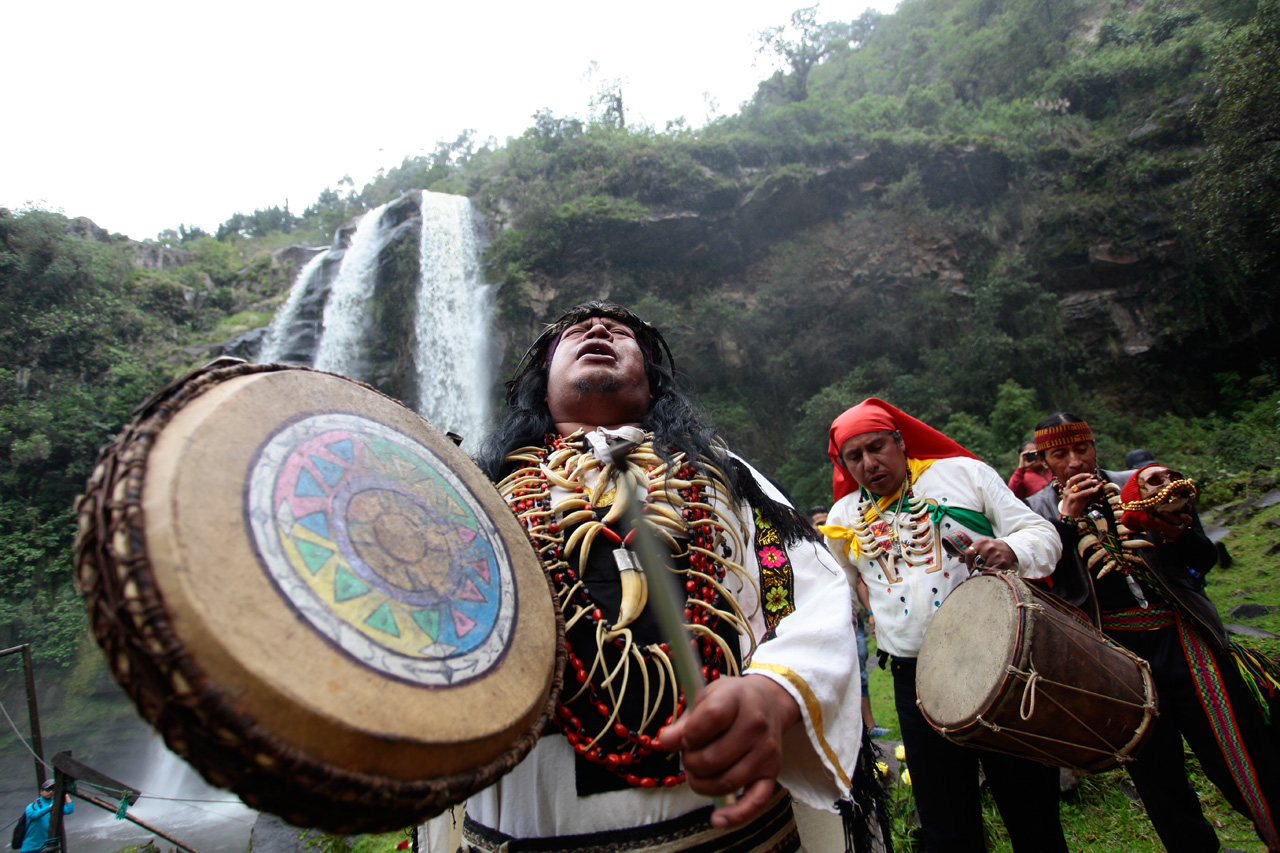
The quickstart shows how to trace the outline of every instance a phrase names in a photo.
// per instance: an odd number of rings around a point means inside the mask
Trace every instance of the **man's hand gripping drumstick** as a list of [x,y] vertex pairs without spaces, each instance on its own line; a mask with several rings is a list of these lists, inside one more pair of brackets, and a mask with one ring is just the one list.
[[963,561],[970,572],[984,570],[993,570],[1008,571],[1016,569],[1018,560],[1009,545],[1002,540],[990,537],[980,537],[975,540],[966,533],[960,531],[943,536],[942,545],[947,554]]
[[800,721],[800,710],[789,694],[769,678],[751,675],[718,680],[707,688],[692,650],[692,639],[683,622],[683,609],[665,553],[633,504],[628,513],[628,524],[635,530],[634,547],[648,580],[649,604],[668,643],[675,675],[689,705],[681,717],[660,732],[660,746],[669,751],[678,751],[691,789],[713,797],[717,806],[710,819],[715,827],[727,827],[745,822],[759,812],[773,794],[782,759],[782,734]]

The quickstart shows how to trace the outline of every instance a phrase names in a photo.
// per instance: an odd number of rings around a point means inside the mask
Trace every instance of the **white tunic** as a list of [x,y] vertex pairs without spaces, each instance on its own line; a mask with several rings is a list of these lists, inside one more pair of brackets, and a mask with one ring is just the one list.
[[[884,553],[874,557],[864,551],[855,558],[847,551],[848,540],[827,537],[828,547],[850,574],[851,584],[859,572],[868,588],[871,609],[875,616],[877,648],[897,657],[916,658],[926,630],[936,610],[949,593],[970,575],[962,560],[944,554],[940,540],[949,533],[964,532],[976,539],[987,534],[971,529],[952,516],[945,516],[932,528],[932,548],[914,564],[893,553],[888,533],[891,526],[906,523],[890,509],[884,513],[883,523],[874,524],[871,530]],[[935,460],[911,487],[914,496],[936,504],[981,512],[993,526],[993,536],[1006,542],[1017,557],[1017,573],[1024,578],[1045,578],[1051,574],[1061,553],[1061,541],[1053,526],[1019,500],[990,466],[966,456]],[[827,526],[853,528],[860,514],[858,491],[841,498],[829,512]]]
[[[799,802],[834,813],[836,800],[847,797],[861,739],[860,684],[847,578],[825,549],[808,540],[786,548],[793,570],[795,612],[780,621],[774,639],[760,644],[744,668],[750,675],[767,677],[783,687],[800,707],[803,723],[784,735],[783,765],[779,780]],[[565,738],[555,734],[543,737],[523,762],[497,783],[467,800],[467,811],[472,820],[516,838],[546,837],[635,827],[674,818],[712,803],[682,783],[674,788],[630,789],[577,797],[574,777],[574,751]],[[759,578],[751,509],[744,504],[741,516],[717,501],[726,523],[735,525],[744,550],[727,558],[745,567],[748,577]],[[757,640],[766,630],[758,589],[727,573],[724,583],[739,601]],[[785,504],[785,497],[752,468],[763,492]],[[751,645],[745,636],[739,645],[745,659]],[[552,492],[553,502],[567,494],[556,487]]]

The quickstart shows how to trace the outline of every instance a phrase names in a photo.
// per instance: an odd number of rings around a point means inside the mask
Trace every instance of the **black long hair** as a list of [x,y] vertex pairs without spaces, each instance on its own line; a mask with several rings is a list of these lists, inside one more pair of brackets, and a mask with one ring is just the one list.
[[[546,401],[548,386],[547,356],[563,329],[590,316],[604,316],[623,321],[634,331],[645,355],[645,370],[653,400],[640,425],[654,436],[654,450],[667,461],[678,452],[683,452],[693,465],[723,484],[733,504],[745,499],[778,528],[786,542],[815,538],[811,525],[794,509],[767,497],[746,465],[735,456],[672,373],[674,361],[660,332],[633,312],[617,303],[592,301],[578,305],[545,329],[522,359],[514,378],[507,383],[507,414],[476,451],[475,462],[495,483],[515,467],[506,456],[520,447],[541,445],[548,434],[555,433],[555,424]],[[708,469],[709,463],[723,472],[723,478]]]
[[1074,414],[1063,411],[1058,411],[1048,415],[1035,425],[1035,431],[1054,426],[1083,422],[1084,419]]

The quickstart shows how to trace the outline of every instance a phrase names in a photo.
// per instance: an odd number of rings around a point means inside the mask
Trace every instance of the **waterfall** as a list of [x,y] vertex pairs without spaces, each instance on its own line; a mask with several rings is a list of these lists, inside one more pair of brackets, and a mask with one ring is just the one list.
[[352,232],[344,229],[329,251],[320,251],[303,266],[265,336],[258,361],[308,364],[364,381],[410,405],[441,431],[453,431],[465,437],[464,450],[472,450],[487,431],[495,354],[490,329],[496,285],[485,284],[480,258],[485,242],[483,219],[465,196],[412,191],[364,215]]
[[313,363],[316,368],[358,378],[366,378],[355,375],[361,363],[360,339],[366,324],[366,311],[374,291],[378,256],[385,244],[386,234],[382,221],[387,205],[383,205],[367,213],[360,222],[343,259],[337,280],[333,285],[324,309],[323,334]]
[[286,356],[287,331],[292,324],[297,321],[303,298],[323,268],[323,264],[329,253],[325,248],[316,252],[299,273],[285,302],[274,317],[264,338],[257,361],[264,364],[277,362]]
[[452,430],[466,437],[468,450],[474,447],[487,428],[489,391],[492,380],[488,345],[494,286],[484,283],[479,258],[481,243],[481,223],[470,201],[464,197],[423,191],[421,200],[420,281],[415,319],[416,348],[415,365],[419,412],[441,430]]
[[[247,849],[256,813],[230,793],[210,786],[176,755],[169,751],[158,735],[153,735],[127,766],[116,767],[109,764],[101,769],[143,794],[129,810],[130,814],[163,830],[203,853],[238,853]],[[83,853],[108,853],[154,840],[154,834],[130,822],[116,819],[112,813],[96,809],[78,801],[73,815],[67,819],[68,849]],[[114,803],[119,793],[95,789],[90,782],[90,792]]]

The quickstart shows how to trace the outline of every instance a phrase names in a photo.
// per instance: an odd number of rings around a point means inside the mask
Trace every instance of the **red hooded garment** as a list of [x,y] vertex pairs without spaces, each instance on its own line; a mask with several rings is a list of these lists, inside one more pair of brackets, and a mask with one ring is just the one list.
[[828,454],[833,464],[833,502],[858,489],[858,484],[840,460],[840,449],[849,439],[868,432],[897,431],[902,435],[908,458],[931,459],[960,457],[979,458],[960,444],[916,418],[877,398],[868,398],[837,417],[830,426]]
[[[1126,503],[1136,501],[1141,498],[1139,483],[1139,474],[1148,468],[1158,466],[1160,463],[1150,463],[1135,471],[1121,489],[1121,500]],[[1128,510],[1123,512],[1121,523],[1132,530],[1141,529],[1146,529],[1146,523],[1150,517],[1149,513],[1144,510]]]

